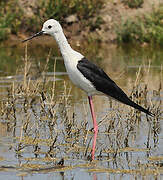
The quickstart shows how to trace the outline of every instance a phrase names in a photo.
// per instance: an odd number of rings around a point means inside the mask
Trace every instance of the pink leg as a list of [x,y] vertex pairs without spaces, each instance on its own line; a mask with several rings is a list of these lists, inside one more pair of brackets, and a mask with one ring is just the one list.
[[95,152],[96,141],[98,130],[98,126],[96,120],[94,109],[93,103],[92,100],[92,96],[88,96],[90,108],[91,109],[91,113],[93,121],[94,131],[94,135],[92,149],[92,160],[94,160],[94,156]]

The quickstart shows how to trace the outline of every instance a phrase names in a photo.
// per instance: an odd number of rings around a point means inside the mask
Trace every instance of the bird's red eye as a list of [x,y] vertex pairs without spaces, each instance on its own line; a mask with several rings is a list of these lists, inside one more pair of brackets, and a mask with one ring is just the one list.
[[50,29],[53,27],[50,25],[47,27]]

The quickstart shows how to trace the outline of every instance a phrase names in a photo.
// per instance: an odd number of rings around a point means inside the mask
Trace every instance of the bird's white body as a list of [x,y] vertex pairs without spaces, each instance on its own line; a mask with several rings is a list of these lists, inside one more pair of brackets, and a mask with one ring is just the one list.
[[[101,94],[100,92],[96,90],[90,81],[85,78],[81,72],[77,69],[77,65],[78,63],[84,56],[78,52],[72,49],[65,36],[63,32],[62,28],[58,22],[52,19],[51,19],[47,21],[46,21],[43,26],[42,31],[49,34],[54,37],[60,49],[62,56],[63,57],[65,66],[70,79],[75,85],[85,91],[88,95],[88,96],[97,94]],[[48,26],[49,23],[52,27],[49,31]],[[55,32],[52,28],[53,28],[53,24],[55,28]],[[49,32],[50,31],[52,32]]]
[[70,79],[76,86],[85,91],[88,95],[88,96],[92,95],[99,94],[99,93],[94,87],[90,81],[86,79],[83,75],[77,68],[78,61],[82,59],[83,57],[84,56],[79,53],[75,51],[71,51],[73,52],[68,52],[68,54],[64,54],[64,55],[62,54],[64,61],[65,66]]
[[75,56],[71,58],[72,59],[68,61],[67,58],[63,57],[64,59],[65,66],[70,79],[75,85],[85,91],[88,95],[88,96],[98,94],[97,92],[98,92],[91,83],[91,82],[86,79],[81,72],[77,69],[77,65],[78,61],[76,56]]
[[135,103],[131,100],[128,97],[116,84],[113,80],[111,80],[103,70],[87,60],[83,55],[78,52],[73,50],[69,44],[64,34],[61,26],[58,21],[54,20],[55,19],[51,19],[46,21],[43,25],[42,31],[23,41],[24,42],[33,38],[39,36],[43,34],[48,34],[54,37],[59,47],[64,60],[65,66],[70,79],[75,85],[85,91],[88,95],[89,102],[93,121],[94,131],[94,135],[92,149],[92,160],[94,160],[96,141],[98,130],[98,126],[96,120],[93,104],[92,99],[92,95],[99,95],[104,94],[113,98],[125,104],[135,108],[151,116],[154,116],[151,112]]

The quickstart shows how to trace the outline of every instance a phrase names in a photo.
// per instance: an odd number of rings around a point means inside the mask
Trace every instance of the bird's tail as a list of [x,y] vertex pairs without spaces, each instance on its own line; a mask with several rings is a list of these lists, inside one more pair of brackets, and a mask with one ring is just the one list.
[[149,111],[149,110],[142,107],[134,102],[128,98],[128,101],[124,103],[135,108],[153,117],[154,117],[154,114]]

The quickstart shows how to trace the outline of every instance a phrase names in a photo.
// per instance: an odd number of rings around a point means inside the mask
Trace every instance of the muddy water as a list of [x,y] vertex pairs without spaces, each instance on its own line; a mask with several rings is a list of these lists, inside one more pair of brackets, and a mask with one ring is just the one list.
[[[99,122],[99,131],[94,162],[90,162],[91,145],[93,135],[92,126],[92,122],[86,95],[77,88],[72,85],[67,76],[62,59],[56,49],[38,46],[32,47],[28,46],[28,61],[26,67],[25,64],[25,47],[1,47],[0,52],[0,100],[1,104],[0,119],[0,177],[10,180],[15,179],[98,179],[163,179],[163,124],[162,120],[163,98],[162,82],[163,76],[162,65],[163,53],[162,49],[156,48],[118,47],[120,48],[110,47],[97,53],[88,54],[86,49],[85,54],[104,69],[124,90],[128,95],[137,94],[132,98],[143,106],[148,107],[157,115],[155,118],[149,117],[106,97],[94,97],[95,108],[98,122]],[[51,96],[55,81],[54,97]],[[25,67],[28,73],[25,75]],[[91,57],[97,57],[95,60]],[[54,63],[56,67],[54,72]]]

